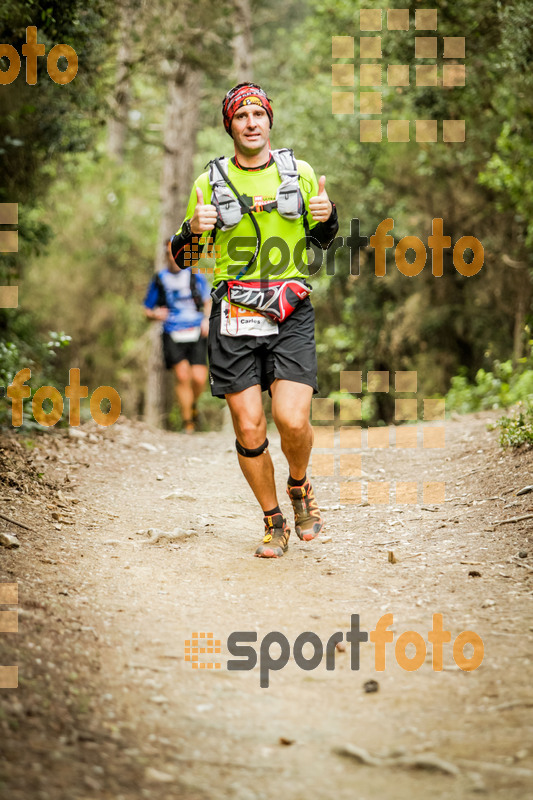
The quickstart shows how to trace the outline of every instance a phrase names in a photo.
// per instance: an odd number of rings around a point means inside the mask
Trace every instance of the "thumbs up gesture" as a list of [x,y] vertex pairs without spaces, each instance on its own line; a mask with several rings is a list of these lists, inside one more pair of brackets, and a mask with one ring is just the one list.
[[321,222],[328,220],[332,212],[332,206],[325,188],[326,176],[322,175],[319,179],[318,188],[318,194],[309,200],[309,210],[314,220]]
[[200,235],[205,232],[213,229],[217,220],[217,212],[215,206],[210,204],[205,204],[202,191],[197,186],[196,190],[197,200],[197,204],[190,222],[192,232],[196,235]]

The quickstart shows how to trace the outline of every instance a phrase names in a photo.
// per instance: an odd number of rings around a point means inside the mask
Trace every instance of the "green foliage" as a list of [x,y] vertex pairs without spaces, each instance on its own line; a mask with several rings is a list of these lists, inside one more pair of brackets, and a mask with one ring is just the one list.
[[[467,76],[465,87],[416,87],[414,49],[416,0],[394,0],[387,7],[410,8],[411,28],[405,32],[382,31],[383,63],[410,64],[410,87],[383,87],[383,118],[412,119],[410,142],[388,143],[375,144],[359,142],[358,84],[358,8],[383,8],[382,0],[273,0],[268,5],[252,0],[254,75],[272,97],[274,111],[273,146],[288,146],[327,178],[326,188],[339,209],[341,236],[348,236],[352,217],[361,220],[361,234],[370,237],[381,220],[392,217],[394,244],[409,234],[427,243],[433,218],[442,218],[453,245],[461,236],[475,235],[485,246],[485,262],[479,274],[466,279],[454,268],[451,249],[444,251],[444,276],[433,278],[429,247],[426,268],[413,279],[399,274],[390,248],[385,277],[374,276],[374,249],[362,247],[360,269],[346,247],[337,251],[334,269],[324,266],[313,279],[320,389],[324,397],[338,391],[340,370],[417,370],[419,392],[427,397],[448,392],[448,407],[463,411],[506,406],[533,392],[531,359],[510,368],[523,352],[531,329],[533,184],[531,178],[533,130],[533,55],[531,43],[533,9],[529,0],[480,3],[469,0],[438,4],[438,37],[466,36]],[[200,68],[205,78],[197,103],[199,131],[195,173],[215,154],[232,152],[232,142],[221,126],[220,100],[232,81],[231,40],[236,14],[229,0],[216,4],[157,0],[150,4],[133,2],[141,21],[133,23],[132,100],[124,164],[115,166],[103,153],[108,90],[116,70],[116,48],[109,45],[116,31],[117,9],[107,1],[14,0],[0,9],[0,41],[22,45],[26,25],[36,24],[48,51],[53,43],[70,43],[80,55],[79,75],[63,88],[50,81],[40,58],[38,85],[29,88],[21,78],[0,93],[0,170],[6,176],[0,201],[19,201],[19,254],[4,254],[0,261],[2,283],[20,283],[26,318],[19,312],[7,315],[1,337],[17,346],[20,361],[41,363],[37,329],[63,328],[74,339],[66,360],[61,351],[48,367],[64,385],[69,366],[78,366],[89,389],[104,383],[118,389],[128,414],[137,412],[141,405],[148,343],[140,305],[151,273],[160,213],[159,182],[166,97],[164,70],[185,59]],[[331,36],[354,36],[356,114],[343,116],[331,114]],[[465,143],[442,142],[442,119],[466,119]],[[414,119],[438,120],[438,143],[419,143],[414,137]],[[363,409],[370,422],[386,421],[391,409],[380,399],[379,405]],[[182,186],[184,200],[191,187]],[[204,25],[207,11],[213,24]]]
[[477,371],[474,382],[470,382],[464,372],[452,379],[452,386],[446,397],[446,407],[448,411],[456,410],[460,413],[466,413],[489,409],[506,408],[518,402],[526,401],[533,396],[533,346],[529,358],[523,358],[517,367],[513,367],[512,361],[495,362],[490,371],[481,368]]
[[[8,380],[13,371],[25,367],[32,369],[32,386],[55,382],[56,348],[63,346],[59,340],[45,338],[47,329],[57,326],[57,316],[53,314],[43,321],[42,332],[37,329],[34,317],[29,314],[25,286],[22,281],[29,259],[39,259],[51,241],[52,225],[44,221],[47,189],[56,180],[58,163],[65,155],[84,151],[89,147],[103,117],[102,90],[102,62],[113,33],[113,10],[109,0],[74,0],[66,4],[60,0],[15,0],[0,5],[0,41],[12,45],[21,54],[28,26],[37,26],[37,41],[45,46],[46,54],[55,44],[69,44],[78,54],[78,74],[70,84],[58,85],[49,78],[44,57],[37,58],[37,84],[28,86],[25,79],[25,62],[23,58],[19,75],[12,83],[0,87],[0,202],[18,203],[18,253],[0,255],[0,284],[20,284],[21,311],[0,311],[0,331],[3,342],[0,354],[0,369],[3,379]],[[8,63],[2,59],[2,69]]]
[[[375,424],[384,424],[382,419],[380,421],[378,407],[375,394],[369,393],[371,394],[364,394],[361,399],[361,418],[362,426],[365,427]],[[346,392],[335,391],[329,393],[328,398],[334,400],[337,404],[342,400],[346,398]],[[341,425],[346,424],[341,421],[340,422]],[[329,421],[323,424],[331,424]]]
[[501,429],[499,442],[502,447],[519,447],[523,445],[533,446],[533,401],[530,400],[524,404],[520,403],[511,417],[503,416],[497,422],[498,427]]
[[514,211],[516,217],[518,242],[513,243],[513,249],[519,247],[531,249],[533,242],[533,181],[530,167],[533,157],[533,77],[532,73],[533,47],[531,35],[532,17],[532,8],[529,0],[514,0],[509,3],[498,3],[498,16],[501,25],[500,70],[505,72],[505,80],[498,82],[494,87],[492,103],[501,121],[501,128],[494,147],[494,152],[480,175],[480,182],[494,190],[497,208],[501,211]]
[[[121,394],[125,412],[135,414],[143,388],[143,363],[147,357],[147,324],[142,313],[141,304],[153,271],[152,260],[157,232],[157,176],[147,167],[142,174],[140,168],[124,169],[114,164],[100,151],[95,156],[89,154],[66,164],[50,192],[45,220],[55,231],[55,239],[48,252],[28,265],[25,286],[25,295],[34,317],[41,327],[57,315],[73,340],[72,347],[57,364],[61,376],[67,377],[70,366],[80,368],[82,383],[89,386],[89,392],[101,385],[111,385]],[[142,195],[137,191],[142,184]]]
[[49,78],[44,57],[37,58],[37,84],[26,84],[24,59],[18,77],[10,84],[3,86],[0,95],[0,172],[3,176],[0,198],[1,202],[16,202],[32,206],[54,177],[53,164],[61,154],[84,151],[89,145],[103,108],[98,96],[106,47],[113,34],[113,8],[109,0],[74,0],[68,3],[50,0],[15,0],[0,7],[0,41],[14,46],[20,54],[26,39],[26,27],[36,25],[38,42],[45,45],[46,53],[55,45],[64,43],[73,47],[78,56],[78,73],[70,84],[58,85]]
[[[8,386],[17,372],[25,367],[31,369],[31,377],[27,384],[31,389],[31,395],[23,401],[24,409],[24,418],[23,429],[38,427],[32,420],[31,404],[33,393],[43,385],[55,385],[55,367],[59,351],[69,346],[71,337],[63,332],[50,331],[47,339],[41,336],[33,337],[33,321],[28,314],[20,314],[16,315],[12,312],[4,312],[4,315],[13,315],[13,320],[8,339],[0,342],[0,386]],[[0,406],[0,426],[11,423],[10,401],[4,400]],[[58,386],[59,391],[63,394],[63,388]]]
[[[407,88],[382,86],[384,117],[411,120],[411,142],[394,144],[383,140],[380,144],[360,143],[357,104],[358,8],[384,8],[380,0],[354,4],[348,0],[315,0],[301,4],[301,22],[297,29],[272,23],[257,33],[258,43],[275,41],[284,55],[275,74],[264,60],[259,63],[257,76],[275,100],[272,143],[289,146],[327,177],[326,188],[339,209],[341,235],[347,236],[351,218],[360,219],[362,235],[371,236],[382,219],[392,217],[395,245],[403,236],[414,235],[427,244],[434,218],[441,218],[452,245],[465,235],[477,236],[485,248],[485,264],[477,275],[466,279],[455,270],[451,250],[444,250],[444,276],[433,278],[429,247],[426,268],[413,279],[400,274],[389,249],[386,277],[374,276],[374,251],[369,247],[361,249],[360,276],[345,247],[337,252],[334,272],[323,268],[313,280],[321,395],[338,390],[338,372],[348,369],[405,369],[418,371],[419,388],[427,396],[447,393],[452,378],[464,364],[467,385],[487,359],[504,362],[511,357],[514,327],[519,326],[525,343],[527,322],[533,322],[526,298],[531,295],[531,274],[507,267],[500,254],[510,255],[519,265],[532,264],[526,229],[533,218],[530,204],[532,121],[530,106],[532,5],[526,2],[477,4],[469,0],[438,5],[439,49],[444,36],[466,37],[467,78],[465,87],[416,87],[413,75],[419,60],[414,59],[414,17],[419,3],[393,2],[388,7],[410,8],[411,28],[404,32],[387,32],[385,17],[381,33],[384,63],[410,64],[411,85]],[[355,115],[331,114],[331,36],[355,36]],[[467,135],[464,144],[442,142],[442,119],[465,119]],[[414,119],[437,119],[438,142],[427,144],[415,142]],[[519,315],[520,299],[525,297],[525,319]],[[493,171],[498,159],[504,161],[505,171]],[[442,76],[442,60],[439,54],[439,82]]]
[[16,372],[24,368],[30,368],[32,372],[32,381],[38,380],[40,385],[50,380],[52,376],[54,361],[57,357],[57,351],[70,345],[71,337],[63,332],[50,331],[47,338],[42,337],[29,343],[26,339],[32,328],[32,319],[29,314],[15,313],[4,310],[3,315],[13,317],[8,338],[4,341],[0,341],[0,385],[10,384]]

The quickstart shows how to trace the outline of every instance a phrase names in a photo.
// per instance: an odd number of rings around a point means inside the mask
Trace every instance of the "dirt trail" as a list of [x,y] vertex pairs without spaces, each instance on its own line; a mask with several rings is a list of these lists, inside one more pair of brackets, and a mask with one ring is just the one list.
[[[461,798],[479,793],[490,798],[523,799],[533,791],[532,680],[533,521],[502,524],[498,521],[532,512],[533,494],[515,497],[514,493],[532,481],[533,452],[500,452],[496,433],[487,431],[488,413],[447,422],[445,450],[364,450],[365,480],[446,481],[446,501],[443,505],[339,505],[339,476],[313,481],[327,520],[327,541],[302,544],[292,533],[288,555],[277,561],[251,557],[262,535],[260,514],[239,470],[230,433],[197,434],[193,437],[150,430],[139,423],[120,422],[103,433],[86,425],[82,439],[47,435],[32,453],[33,463],[61,488],[37,491],[30,477],[25,486],[5,476],[0,510],[32,526],[31,533],[3,521],[0,530],[18,531],[21,548],[0,551],[0,582],[19,582],[19,632],[0,635],[1,664],[19,664],[19,688],[0,691],[3,762],[0,768],[0,794],[13,800],[111,800],[231,798],[235,800],[283,800]],[[371,632],[384,614],[393,614],[394,642],[386,645],[386,669],[377,673],[372,642],[362,643],[360,670],[350,669],[350,645],[336,653],[335,669],[301,670],[293,656],[293,643],[300,633],[314,631],[325,646],[332,633],[350,630],[351,615],[359,614],[361,630]],[[422,667],[410,672],[396,664],[395,643],[402,632],[417,631],[427,643],[434,613],[440,613],[453,641],[464,630],[476,631],[485,645],[480,668],[469,673],[456,667],[450,643],[443,646],[443,671],[433,671],[430,644]],[[234,631],[257,632],[256,653],[268,632],[281,631],[290,643],[291,657],[284,669],[270,672],[270,687],[261,689],[259,670],[228,671],[227,637]],[[195,632],[211,633],[221,641],[220,669],[195,669],[184,659],[184,642]],[[270,439],[283,509],[289,512],[285,489],[286,465],[274,431]],[[339,752],[348,745],[363,748],[377,761],[365,764]],[[146,530],[181,531],[181,538],[148,544]],[[380,691],[368,694],[363,687],[368,680],[377,680]],[[427,770],[404,762],[424,757]]]

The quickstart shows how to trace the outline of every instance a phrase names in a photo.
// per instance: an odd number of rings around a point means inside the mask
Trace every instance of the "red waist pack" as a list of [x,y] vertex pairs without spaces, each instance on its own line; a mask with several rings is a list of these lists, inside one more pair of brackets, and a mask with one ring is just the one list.
[[312,288],[302,281],[295,279],[280,281],[242,281],[234,280],[227,281],[229,302],[258,312],[279,323],[285,321],[300,303],[310,295]]

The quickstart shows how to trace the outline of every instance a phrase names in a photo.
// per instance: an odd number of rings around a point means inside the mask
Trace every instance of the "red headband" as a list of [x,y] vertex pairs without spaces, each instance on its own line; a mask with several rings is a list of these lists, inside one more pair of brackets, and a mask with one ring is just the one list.
[[244,83],[236,86],[227,93],[223,101],[222,108],[225,130],[231,136],[231,124],[237,109],[245,105],[257,104],[264,108],[269,118],[271,128],[273,123],[273,111],[269,99],[264,91],[257,84],[249,83]]

